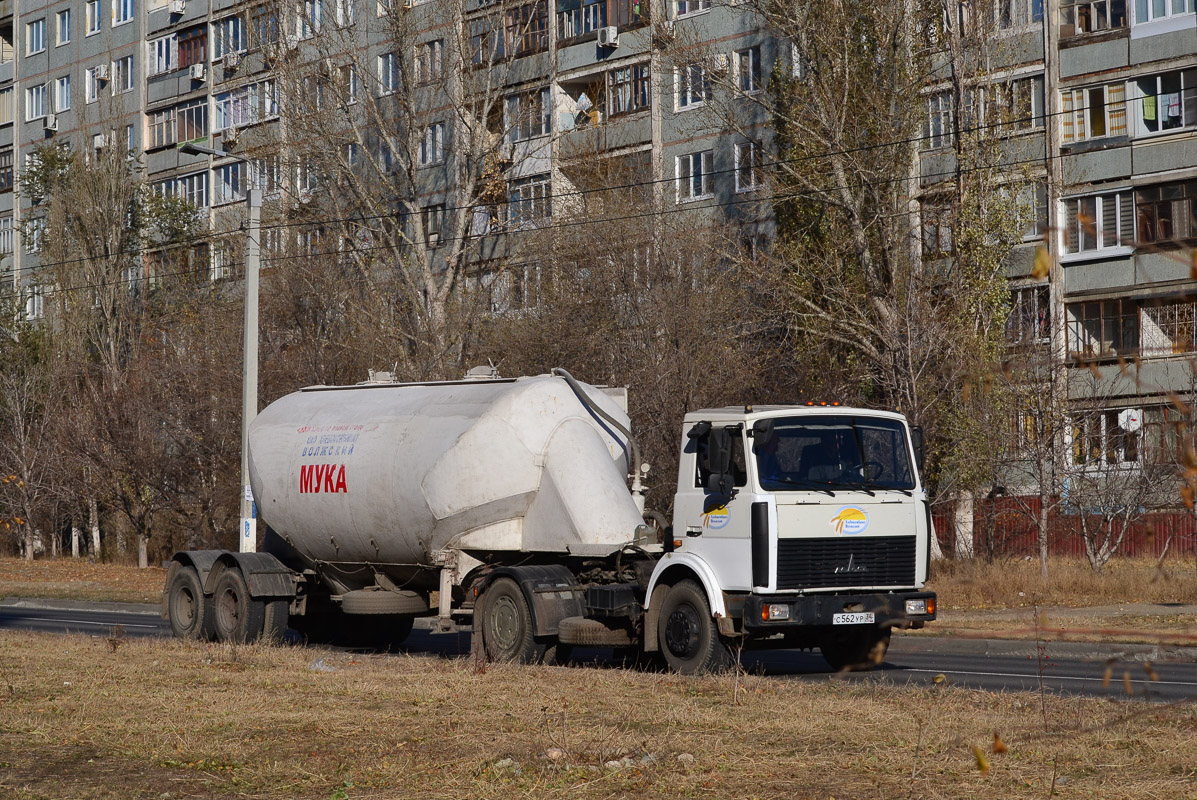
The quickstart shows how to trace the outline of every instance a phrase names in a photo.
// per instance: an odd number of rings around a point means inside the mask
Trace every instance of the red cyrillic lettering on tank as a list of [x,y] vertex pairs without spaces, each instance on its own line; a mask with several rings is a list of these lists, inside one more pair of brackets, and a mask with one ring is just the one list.
[[346,469],[345,465],[318,464],[300,466],[300,493],[347,493]]
[[323,475],[323,487],[322,491],[326,493],[331,493],[335,492],[334,484],[335,472],[335,466],[330,464],[331,465],[325,465],[325,469]]
[[299,493],[309,493],[313,491],[313,474],[314,468],[310,465],[300,467],[300,482]]
[[340,465],[336,480],[334,491],[347,493],[346,476],[346,470],[345,465]]

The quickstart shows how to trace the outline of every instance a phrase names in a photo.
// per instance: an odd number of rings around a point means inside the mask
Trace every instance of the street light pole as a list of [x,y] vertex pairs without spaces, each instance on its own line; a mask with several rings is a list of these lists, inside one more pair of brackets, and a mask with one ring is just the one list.
[[[242,415],[240,479],[240,507],[239,552],[255,552],[257,548],[256,516],[249,473],[248,442],[249,427],[257,413],[258,359],[258,324],[260,252],[260,217],[262,197],[260,189],[251,189],[247,195],[246,237],[244,258],[245,302],[244,315]],[[247,160],[222,151],[192,143],[186,143],[179,148],[184,154],[231,158],[249,165]]]
[[262,199],[260,189],[250,189],[247,198],[248,207],[244,263],[245,281],[243,398],[241,442],[241,521],[240,552],[255,552],[257,547],[256,517],[249,473],[248,446],[249,427],[257,413],[258,359],[258,324],[260,252],[260,216]]

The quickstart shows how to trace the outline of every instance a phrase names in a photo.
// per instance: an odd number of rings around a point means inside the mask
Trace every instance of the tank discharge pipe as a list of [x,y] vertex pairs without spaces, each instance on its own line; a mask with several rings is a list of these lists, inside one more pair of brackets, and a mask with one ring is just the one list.
[[645,509],[645,500],[646,490],[643,484],[643,476],[648,472],[648,465],[642,463],[640,449],[636,440],[626,426],[592,402],[588,395],[579,383],[569,372],[562,368],[552,368],[551,373],[564,379],[572,389],[587,409],[607,422],[626,438],[630,452],[628,470],[632,480],[631,492],[639,511],[643,514]]

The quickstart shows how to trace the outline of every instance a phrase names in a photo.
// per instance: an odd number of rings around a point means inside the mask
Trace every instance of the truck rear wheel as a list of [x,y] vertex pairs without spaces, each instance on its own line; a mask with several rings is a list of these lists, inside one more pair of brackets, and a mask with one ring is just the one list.
[[670,670],[683,674],[697,674],[722,671],[732,664],[731,651],[723,637],[718,632],[705,593],[699,585],[691,580],[684,580],[669,588],[659,612],[658,635],[659,648]]
[[204,595],[197,571],[190,566],[177,569],[171,580],[167,595],[167,612],[173,635],[180,638],[195,639],[208,639],[212,637],[212,613],[207,600]]
[[278,643],[284,641],[289,621],[290,600],[286,598],[275,598],[266,602],[265,607],[264,622],[262,636],[263,641]]
[[498,578],[486,589],[481,599],[481,625],[483,644],[487,657],[494,661],[517,661],[523,663],[539,663],[544,655],[547,645],[534,639],[533,619],[526,600],[518,585],[509,578]]
[[832,637],[819,646],[824,658],[835,671],[868,671],[876,668],[883,663],[891,638],[891,626],[869,626],[863,629],[849,630],[841,632],[833,632]]
[[265,619],[265,602],[251,597],[245,580],[239,569],[230,566],[220,574],[216,583],[213,598],[213,612],[216,637],[221,641],[240,643],[251,643],[257,640],[263,631]]

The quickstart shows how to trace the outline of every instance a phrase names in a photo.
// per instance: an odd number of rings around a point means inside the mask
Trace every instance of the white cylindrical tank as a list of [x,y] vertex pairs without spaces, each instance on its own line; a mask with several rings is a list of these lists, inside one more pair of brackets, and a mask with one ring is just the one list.
[[[365,384],[348,387],[310,387],[278,399],[254,419],[249,432],[250,477],[259,517],[311,563],[432,566],[434,551],[453,549],[479,555],[506,552],[545,552],[606,556],[634,539],[642,519],[627,488],[627,442],[589,410],[561,377],[541,376],[529,378],[428,384]],[[590,401],[627,426],[627,414],[613,398],[592,387],[584,387]]]

